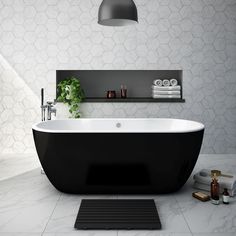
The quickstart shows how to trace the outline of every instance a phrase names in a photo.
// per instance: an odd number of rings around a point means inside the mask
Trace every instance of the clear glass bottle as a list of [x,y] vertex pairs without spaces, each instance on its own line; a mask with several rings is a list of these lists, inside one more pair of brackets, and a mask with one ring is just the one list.
[[219,185],[216,173],[215,172],[212,178],[211,187],[211,202],[216,205],[218,205],[220,203],[219,198]]
[[127,87],[125,85],[121,85],[121,98],[127,98]]
[[224,188],[224,192],[222,193],[223,203],[225,204],[229,204],[229,194],[227,188]]

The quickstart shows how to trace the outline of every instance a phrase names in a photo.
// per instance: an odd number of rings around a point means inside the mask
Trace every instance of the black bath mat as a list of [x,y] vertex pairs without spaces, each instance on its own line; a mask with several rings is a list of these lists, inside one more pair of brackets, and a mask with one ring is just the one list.
[[89,199],[83,200],[82,199],[81,203],[74,227],[77,229],[125,229],[144,229],[161,229],[161,224],[154,200],[150,199],[131,200],[117,199],[108,200],[102,199],[95,200]]

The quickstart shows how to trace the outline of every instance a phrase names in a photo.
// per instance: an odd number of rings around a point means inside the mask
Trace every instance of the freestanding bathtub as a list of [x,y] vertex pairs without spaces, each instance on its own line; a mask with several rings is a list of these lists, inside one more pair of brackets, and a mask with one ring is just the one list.
[[59,190],[63,192],[83,194],[88,193],[94,193],[98,194],[107,193],[168,193],[176,191],[182,187],[189,177],[196,163],[201,147],[204,131],[204,125],[193,121],[174,119],[96,119],[58,120],[42,122],[32,126],[34,139],[38,155],[42,166],[50,182]]

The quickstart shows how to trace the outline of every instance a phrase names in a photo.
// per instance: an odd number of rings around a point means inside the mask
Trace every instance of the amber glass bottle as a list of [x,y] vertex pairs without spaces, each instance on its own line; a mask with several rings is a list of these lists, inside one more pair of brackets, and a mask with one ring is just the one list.
[[214,173],[211,184],[211,202],[214,204],[218,205],[220,201],[219,200],[219,185],[217,177],[218,176]]
[[229,204],[229,194],[227,188],[224,188],[224,191],[222,195],[224,196],[222,196],[223,198],[223,203],[225,204]]

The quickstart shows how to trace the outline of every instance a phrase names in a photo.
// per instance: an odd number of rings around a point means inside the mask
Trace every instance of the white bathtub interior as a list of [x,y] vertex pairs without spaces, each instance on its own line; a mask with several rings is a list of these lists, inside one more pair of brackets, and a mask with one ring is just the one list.
[[177,119],[163,118],[154,118],[150,119],[144,118],[134,119],[122,118],[124,119],[119,118],[103,119],[104,118],[92,119],[85,119],[76,119],[56,120],[38,123],[33,125],[33,129],[43,132],[56,133],[70,133],[89,132],[87,133],[95,132],[99,133],[100,132],[117,133],[121,132],[142,133],[184,133],[198,131],[204,129],[204,124],[194,121]]

